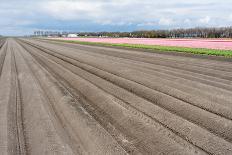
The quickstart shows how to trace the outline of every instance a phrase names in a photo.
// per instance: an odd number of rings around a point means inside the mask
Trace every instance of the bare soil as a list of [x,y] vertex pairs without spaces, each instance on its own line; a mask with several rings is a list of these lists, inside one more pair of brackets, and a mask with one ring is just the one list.
[[31,39],[0,39],[0,155],[11,154],[31,154],[35,155],[48,154],[91,154],[95,155],[124,154],[174,154],[178,155],[197,154],[207,154],[228,155],[232,154],[232,62],[228,59],[204,57],[167,53],[152,53],[145,51],[117,48],[81,45]]

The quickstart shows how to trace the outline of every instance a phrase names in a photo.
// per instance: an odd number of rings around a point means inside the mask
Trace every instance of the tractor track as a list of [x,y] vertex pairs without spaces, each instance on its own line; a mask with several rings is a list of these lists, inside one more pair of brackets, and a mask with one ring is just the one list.
[[4,41],[4,44],[2,40],[1,39],[0,50],[0,78],[1,76],[2,70],[4,62],[6,56],[6,52],[7,44],[9,43],[5,43]]
[[0,123],[1,127],[0,142],[0,154],[116,154],[219,154],[232,154],[232,149],[232,69],[230,61],[196,57],[181,55],[144,52],[137,50],[70,44],[31,39],[15,39],[7,38],[2,43],[0,39],[0,76]]
[[[14,76],[14,78],[12,81],[16,83],[12,84],[14,86],[10,89],[15,92],[11,92],[11,94],[15,95],[10,98],[16,100],[12,102],[15,103],[9,107],[9,110],[15,108],[15,127],[11,127],[16,129],[16,143],[17,147],[16,147],[18,152],[15,154],[26,154],[25,136],[24,129],[23,111],[22,102],[23,102],[22,99],[21,92],[22,92],[20,84],[18,80],[18,76],[19,76],[17,67],[16,63],[15,52],[13,49],[11,49],[12,53],[12,68]],[[11,115],[12,117],[12,114],[9,114],[9,119]]]

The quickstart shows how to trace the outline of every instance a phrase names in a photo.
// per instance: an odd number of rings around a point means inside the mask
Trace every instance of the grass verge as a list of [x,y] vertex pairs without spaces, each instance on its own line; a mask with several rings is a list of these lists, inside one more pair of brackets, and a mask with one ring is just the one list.
[[219,50],[215,49],[197,48],[182,47],[170,46],[166,46],[152,45],[134,44],[125,44],[127,43],[121,44],[104,43],[92,42],[88,42],[69,40],[61,40],[53,39],[51,40],[56,41],[70,43],[75,43],[85,45],[100,45],[105,46],[122,47],[138,49],[146,49],[154,51],[161,51],[166,52],[164,51],[173,52],[179,52],[197,54],[206,55],[221,56],[225,57],[232,58],[232,50]]

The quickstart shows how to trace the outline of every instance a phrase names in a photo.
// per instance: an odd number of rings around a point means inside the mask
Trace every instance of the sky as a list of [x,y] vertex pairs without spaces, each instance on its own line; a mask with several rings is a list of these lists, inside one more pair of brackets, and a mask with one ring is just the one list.
[[164,29],[182,28],[201,27],[217,27],[232,26],[232,0],[167,0],[169,1],[161,0],[0,0],[0,35],[10,35],[15,36],[32,34],[34,30],[63,31],[91,32],[108,31],[128,31],[141,30]]

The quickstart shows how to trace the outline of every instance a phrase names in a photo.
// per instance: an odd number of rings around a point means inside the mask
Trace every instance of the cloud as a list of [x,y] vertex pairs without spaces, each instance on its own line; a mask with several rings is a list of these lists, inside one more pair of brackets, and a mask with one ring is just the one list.
[[49,15],[52,16],[57,19],[66,20],[70,20],[89,19],[96,18],[102,14],[103,13],[102,8],[102,3],[100,2],[95,2],[85,1],[87,2],[81,1],[68,1],[62,0],[60,1],[50,1],[41,3],[40,7]]
[[156,22],[146,22],[144,23],[140,23],[136,25],[140,27],[147,26],[157,26],[159,24]]
[[232,14],[230,14],[228,18],[231,22],[232,20]]
[[209,16],[205,16],[207,17],[204,17],[200,19],[199,20],[200,23],[204,24],[208,24],[210,22],[211,18]]
[[161,18],[159,21],[159,25],[169,26],[173,24],[175,22],[171,19],[167,18]]
[[14,35],[20,35],[40,29],[53,30],[88,31],[130,31],[140,29],[156,29],[196,27],[197,26],[231,26],[232,16],[231,11],[232,1],[224,0],[219,1],[217,0],[204,0],[206,1],[198,0],[173,0],[169,1],[151,0],[70,0],[10,0],[1,0],[0,11],[1,20],[0,21],[0,33],[8,33]]

